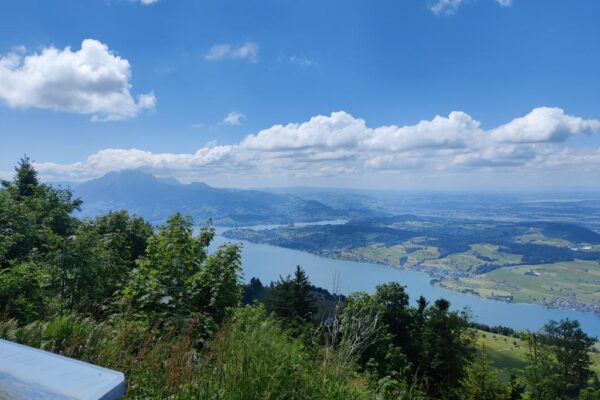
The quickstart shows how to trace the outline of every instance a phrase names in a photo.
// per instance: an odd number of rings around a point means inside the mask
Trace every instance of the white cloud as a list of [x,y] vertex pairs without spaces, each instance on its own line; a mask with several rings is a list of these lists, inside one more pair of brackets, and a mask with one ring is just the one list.
[[372,129],[367,127],[364,119],[358,119],[345,112],[335,112],[328,116],[317,116],[302,124],[277,125],[261,131],[255,135],[250,135],[243,140],[241,145],[251,149],[269,151],[283,151],[296,149],[357,148],[374,151],[398,151],[422,148],[460,148],[467,147],[476,134],[481,132],[478,121],[473,120],[470,116],[462,112],[453,112],[447,117],[436,116],[431,121],[421,121],[414,125],[400,127],[393,125],[380,127]]
[[153,93],[138,95],[136,100],[131,93],[131,68],[128,60],[115,55],[105,44],[93,39],[84,39],[80,50],[74,51],[69,47],[62,50],[52,47],[44,48],[41,52],[25,55],[23,49],[0,56],[0,98],[9,106],[15,108],[39,108],[65,112],[92,115],[92,120],[122,120],[132,118],[145,109],[153,109],[157,101]]
[[102,150],[90,156],[84,161],[71,164],[62,164],[47,162],[35,163],[36,168],[48,177],[64,180],[80,181],[103,175],[107,172],[132,169],[144,169],[155,172],[197,170],[209,165],[218,163],[226,159],[232,151],[232,146],[204,146],[192,154],[154,153],[138,149],[108,149]]
[[328,116],[321,115],[312,118],[307,122],[299,124],[295,123],[284,125],[277,125],[261,131],[255,135],[250,135],[242,141],[241,146],[250,149],[268,151],[283,151],[297,149],[315,149],[349,147],[354,147],[367,131],[365,120],[355,118],[344,112],[335,112]]
[[253,42],[247,42],[242,45],[243,46],[235,47],[229,44],[220,44],[214,45],[204,57],[209,61],[234,60],[245,60],[251,63],[257,63],[259,59],[259,48],[257,43]]
[[493,139],[500,142],[527,143],[554,142],[561,142],[574,135],[600,133],[600,120],[591,119],[587,120],[577,117],[566,115],[561,108],[540,107],[535,109],[525,116],[517,118],[506,124],[493,129],[490,133]]
[[158,2],[160,0],[140,0],[140,3],[143,5],[150,5]]
[[276,125],[247,136],[237,144],[222,146],[211,143],[190,154],[153,153],[136,149],[110,149],[100,151],[82,162],[72,164],[36,163],[43,176],[59,180],[81,180],[99,176],[109,171],[136,168],[145,169],[163,176],[174,176],[183,180],[220,179],[228,175],[238,183],[242,178],[254,183],[258,179],[289,183],[302,179],[330,177],[332,182],[338,182],[342,179],[368,179],[390,173],[441,177],[449,173],[476,174],[485,171],[510,171],[519,176],[532,171],[551,171],[555,168],[581,168],[580,164],[584,162],[590,171],[600,171],[600,148],[594,147],[567,149],[562,142],[574,135],[600,133],[600,122],[567,115],[562,109],[541,107],[498,127],[487,130],[483,129],[480,122],[460,110],[405,126],[390,125],[369,127],[364,119],[354,117],[343,111],[312,117],[307,122]]
[[536,148],[531,146],[501,145],[489,145],[476,150],[457,154],[453,157],[451,162],[452,166],[471,167],[520,167],[533,160],[537,157]]
[[222,123],[226,125],[234,126],[238,126],[242,124],[242,120],[246,118],[247,117],[243,114],[235,111],[232,111],[224,118]]
[[[463,5],[467,3],[471,2],[471,0],[437,0],[430,6],[430,10],[437,16],[446,15],[454,15],[459,8]],[[500,6],[504,7],[508,7],[512,5],[512,0],[495,0]]]
[[430,121],[421,121],[414,125],[399,127],[393,125],[391,126],[377,128],[373,133],[364,143],[374,149],[396,151],[421,148],[464,148],[469,146],[471,141],[475,139],[476,134],[480,132],[479,127],[480,123],[474,120],[464,112],[455,111],[450,113],[448,117],[436,116]]
[[437,0],[430,8],[432,12],[436,15],[450,15],[454,14],[461,5],[468,0]]

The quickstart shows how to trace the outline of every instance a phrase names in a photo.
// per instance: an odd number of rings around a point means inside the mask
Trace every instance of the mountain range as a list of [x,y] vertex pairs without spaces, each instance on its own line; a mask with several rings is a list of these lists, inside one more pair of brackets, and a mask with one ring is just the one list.
[[135,170],[128,170],[117,172],[111,172],[100,178],[75,185],[70,185],[75,195],[84,201],[81,210],[81,217],[92,217],[113,210],[125,209],[152,222],[160,222],[177,212],[193,217],[196,223],[211,219],[216,225],[233,226],[260,224],[285,224],[297,221],[315,221],[347,217],[343,211],[328,206],[318,201],[283,193],[270,193],[265,191],[222,188],[216,188],[200,182],[185,184],[173,179],[160,179],[148,173]]

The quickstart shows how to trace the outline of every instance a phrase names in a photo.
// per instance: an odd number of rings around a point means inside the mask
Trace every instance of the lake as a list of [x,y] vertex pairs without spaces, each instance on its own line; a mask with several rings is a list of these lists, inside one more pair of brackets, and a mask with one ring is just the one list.
[[[346,294],[356,291],[364,291],[372,293],[377,285],[388,282],[395,281],[405,285],[412,301],[422,295],[430,302],[442,297],[450,301],[454,310],[467,307],[471,310],[474,320],[484,324],[509,326],[515,329],[537,330],[550,320],[558,320],[566,318],[579,320],[584,330],[590,335],[600,337],[600,318],[592,314],[569,310],[551,309],[539,305],[520,303],[510,303],[482,298],[477,296],[444,289],[430,284],[430,276],[422,272],[370,263],[331,259],[296,250],[288,249],[269,245],[229,239],[218,234],[211,245],[211,252],[219,245],[230,242],[243,244],[242,259],[244,278],[247,282],[253,277],[257,277],[265,284],[292,273],[296,265],[300,265],[307,273],[312,284],[332,291],[335,281],[340,292]],[[250,227],[254,229],[265,229],[277,227],[274,225]],[[227,229],[218,227],[217,234]],[[328,223],[343,223],[343,221],[328,221]]]

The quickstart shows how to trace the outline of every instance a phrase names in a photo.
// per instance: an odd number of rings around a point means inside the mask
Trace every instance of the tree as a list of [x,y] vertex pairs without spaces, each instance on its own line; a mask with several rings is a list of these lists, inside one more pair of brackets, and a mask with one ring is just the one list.
[[595,341],[582,331],[578,321],[572,321],[567,319],[559,322],[552,321],[545,325],[540,334],[532,334],[528,335],[529,351],[528,355],[529,364],[525,371],[525,378],[528,385],[531,400],[576,399],[588,385],[588,380],[590,376],[590,361],[588,353]]
[[2,181],[2,185],[6,187],[14,186],[16,190],[16,194],[18,198],[30,197],[34,194],[39,184],[37,176],[37,172],[32,165],[29,158],[26,155],[20,159],[16,167],[14,168],[16,173],[13,182]]
[[100,245],[100,237],[88,226],[83,223],[74,234],[62,240],[60,247],[54,253],[52,261],[53,269],[52,277],[54,292],[58,293],[60,308],[59,312],[61,316],[65,313],[72,313],[73,311],[88,312],[98,316],[112,294],[106,288],[110,283],[110,266],[106,252]]
[[37,267],[31,262],[24,262],[13,265],[11,268],[0,269],[0,320],[14,318],[25,323],[31,322],[44,316],[47,308],[45,296],[45,289],[48,277],[46,273],[41,273]]
[[221,321],[227,313],[227,308],[238,305],[241,298],[240,271],[240,248],[234,245],[226,245],[219,248],[216,253],[208,255],[207,249],[214,235],[214,229],[208,226],[201,229],[200,235],[194,237],[192,220],[177,214],[168,219],[166,224],[158,228],[158,232],[149,239],[145,257],[137,260],[138,267],[132,271],[130,279],[123,291],[123,300],[130,310],[145,318],[165,320],[190,317],[192,313],[203,313],[217,321]]
[[510,400],[511,390],[510,386],[500,381],[498,373],[491,365],[485,352],[485,348],[482,348],[472,362],[467,365],[465,372],[465,376],[461,381],[461,400]]
[[[334,315],[334,319],[330,324],[330,332],[328,340],[331,348],[335,349],[345,364],[353,359],[357,359],[360,366],[366,368],[368,363],[378,362],[383,363],[387,352],[391,345],[391,337],[383,320],[384,308],[374,297],[364,292],[356,292],[349,295],[343,307],[340,318]],[[385,370],[384,366],[375,365],[374,369]]]
[[582,330],[578,321],[566,319],[559,322],[555,321],[551,321],[543,327],[543,334],[541,338],[544,345],[548,346],[551,353],[555,361],[555,373],[560,378],[554,382],[556,386],[556,395],[562,398],[576,398],[581,390],[586,387],[590,376],[590,362],[589,353],[595,341]]
[[412,362],[416,361],[418,351],[416,341],[413,334],[415,329],[415,310],[409,306],[409,296],[405,291],[405,287],[396,282],[392,282],[376,286],[375,299],[384,307],[383,320],[392,336],[394,345],[399,346]]
[[285,320],[304,323],[310,321],[313,317],[316,310],[315,303],[310,291],[311,285],[305,272],[300,266],[297,265],[293,278],[288,275],[285,279],[281,278],[273,288],[271,293],[270,308],[277,316]]
[[8,268],[13,261],[21,261],[34,258],[33,252],[39,245],[40,241],[37,221],[38,219],[36,215],[24,205],[18,202],[11,194],[8,190],[0,190],[0,268]]
[[105,215],[99,216],[90,222],[91,227],[102,237],[102,241],[105,246],[111,253],[112,262],[128,269],[135,267],[135,263],[138,258],[144,255],[148,244],[148,239],[153,235],[153,227],[141,217],[132,216],[125,210],[119,211],[112,211]]
[[259,299],[263,295],[265,288],[261,281],[257,277],[252,277],[248,285],[244,287],[243,299],[242,300],[243,304],[250,304],[254,301]]
[[166,224],[158,228],[158,232],[149,239],[146,255],[143,259],[137,261],[138,268],[132,271],[130,282],[124,291],[125,299],[134,310],[150,313],[181,315],[190,313],[190,296],[188,283],[193,276],[200,271],[202,263],[206,260],[207,254],[201,239],[193,236],[193,226],[190,218],[185,218],[180,214],[176,214],[167,220]]
[[61,239],[73,234],[80,222],[70,215],[82,202],[78,199],[73,199],[72,194],[69,190],[57,188],[38,183],[37,173],[27,158],[23,158],[15,169],[16,173],[12,181],[2,181],[3,188],[0,193],[0,268],[7,267],[10,261],[43,260],[59,243]]
[[145,255],[149,239],[153,233],[153,227],[141,217],[131,217],[127,211],[117,211],[106,214],[86,223],[89,227],[98,237],[98,245],[101,246],[106,256],[103,280],[103,290],[105,298],[111,299],[117,295],[127,281],[131,272],[136,266],[136,261]]
[[454,391],[458,388],[463,377],[465,368],[472,356],[472,334],[469,328],[468,317],[465,313],[453,312],[449,311],[450,304],[447,300],[439,299],[424,312],[425,320],[419,340],[420,355],[417,367],[428,394],[436,398],[455,398]]
[[234,307],[239,306],[242,295],[242,290],[240,274],[241,272],[241,252],[239,247],[235,245],[223,245],[214,253],[209,255],[200,272],[196,274],[191,280],[191,287],[190,292],[193,312],[201,312],[210,315],[216,323],[221,323]]
[[2,181],[2,188],[0,192],[0,265],[2,294],[0,294],[0,309],[21,321],[27,321],[42,313],[52,311],[48,307],[54,303],[52,296],[57,294],[52,291],[52,274],[55,257],[67,239],[75,234],[81,223],[70,214],[81,205],[80,199],[73,199],[72,194],[69,190],[57,188],[40,183],[37,177],[37,173],[28,158],[24,156],[15,169],[15,177],[10,181]]
[[527,336],[528,348],[528,359],[529,363],[525,369],[525,380],[527,384],[531,400],[555,400],[554,387],[554,382],[556,378],[554,374],[555,364],[547,348],[543,347],[538,334],[530,334]]

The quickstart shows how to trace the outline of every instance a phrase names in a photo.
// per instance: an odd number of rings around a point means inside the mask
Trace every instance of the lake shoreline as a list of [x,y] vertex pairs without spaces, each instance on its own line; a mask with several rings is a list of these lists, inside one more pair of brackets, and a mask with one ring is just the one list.
[[[566,307],[549,307],[540,304],[499,300],[484,297],[446,288],[432,283],[432,278],[427,272],[417,269],[390,265],[371,261],[367,262],[337,258],[302,250],[265,243],[253,242],[240,238],[229,238],[224,235],[231,227],[215,226],[216,235],[211,247],[212,252],[224,243],[236,243],[242,245],[242,263],[244,280],[248,282],[250,278],[255,277],[266,283],[273,281],[292,273],[296,265],[302,265],[314,285],[328,289],[334,289],[344,294],[360,291],[372,293],[377,285],[389,282],[398,282],[405,286],[412,302],[422,295],[430,302],[441,297],[451,302],[453,310],[469,309],[474,321],[492,326],[500,325],[523,331],[536,331],[551,320],[561,320],[566,318],[580,321],[582,328],[590,335],[600,338],[600,317],[594,313],[577,311]],[[302,222],[291,224],[295,226],[321,224],[345,224],[345,220]],[[281,225],[268,225],[246,226],[252,230],[273,229]]]
[[[457,290],[450,286],[443,285],[443,280],[449,279],[443,276],[448,274],[447,270],[431,267],[424,268],[419,264],[408,266],[393,265],[359,256],[353,257],[349,257],[342,255],[338,255],[334,252],[325,252],[303,250],[290,247],[274,245],[267,242],[253,241],[244,238],[245,241],[256,244],[267,245],[302,252],[316,256],[334,260],[380,265],[399,270],[412,271],[423,273],[429,276],[431,286],[483,299],[501,302],[509,304],[528,304],[540,306],[549,309],[553,309],[573,311],[594,315],[600,318],[600,307],[595,307],[591,305],[583,303],[576,303],[575,307],[569,306],[570,303],[564,303],[562,298],[553,299],[550,303],[521,302],[495,297],[490,297],[482,296],[473,291],[463,290]],[[239,239],[227,236],[227,231],[222,233],[223,237],[234,240],[239,240]],[[465,273],[463,277],[469,277]],[[458,275],[459,271],[454,273]]]

